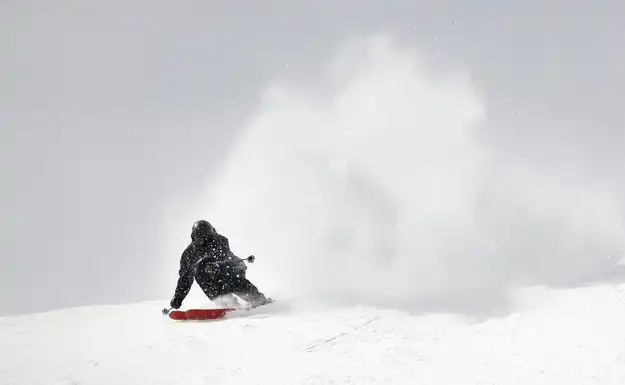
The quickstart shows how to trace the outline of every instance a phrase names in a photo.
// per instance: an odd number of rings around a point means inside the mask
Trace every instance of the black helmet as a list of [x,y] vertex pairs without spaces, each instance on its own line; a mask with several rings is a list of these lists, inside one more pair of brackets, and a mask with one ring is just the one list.
[[211,238],[216,232],[215,228],[206,220],[199,220],[194,223],[192,227],[191,238],[195,244],[201,244],[205,241]]

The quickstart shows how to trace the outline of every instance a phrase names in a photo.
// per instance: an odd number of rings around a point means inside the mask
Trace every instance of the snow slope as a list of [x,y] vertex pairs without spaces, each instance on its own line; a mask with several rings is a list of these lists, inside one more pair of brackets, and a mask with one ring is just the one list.
[[625,384],[625,285],[592,287],[561,291],[534,290],[524,292],[514,313],[504,317],[478,321],[445,314],[415,315],[399,310],[362,307],[340,308],[310,308],[275,304],[250,316],[210,322],[173,322],[159,313],[163,304],[150,303],[65,309],[48,313],[0,318],[0,383],[4,385],[57,384],[272,384],[507,384],[522,385]]

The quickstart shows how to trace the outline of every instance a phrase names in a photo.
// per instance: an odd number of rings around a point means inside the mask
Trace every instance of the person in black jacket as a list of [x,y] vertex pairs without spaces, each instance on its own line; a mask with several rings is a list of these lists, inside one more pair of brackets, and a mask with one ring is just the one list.
[[[174,296],[170,303],[171,308],[179,309],[190,290],[194,279],[209,299],[213,301],[220,297],[236,295],[253,306],[257,306],[272,302],[253,284],[246,277],[247,267],[243,259],[238,258],[231,250],[228,239],[217,232],[209,222],[204,220],[199,220],[193,224],[191,235],[192,241],[182,254],[180,264],[179,275]],[[250,256],[248,260],[253,261],[254,256]]]

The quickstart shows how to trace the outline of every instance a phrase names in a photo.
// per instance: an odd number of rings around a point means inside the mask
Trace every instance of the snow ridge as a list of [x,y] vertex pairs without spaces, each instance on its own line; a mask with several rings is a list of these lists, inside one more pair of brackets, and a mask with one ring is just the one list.
[[517,311],[504,317],[478,320],[451,314],[432,314],[414,315],[404,311],[363,306],[318,308],[307,310],[304,304],[283,305],[248,316],[209,322],[176,322],[159,314],[164,303],[147,303],[67,309],[34,315],[0,318],[0,383],[9,385],[70,384],[272,384],[410,384],[414,383],[475,385],[480,384],[536,385],[581,384],[623,385],[625,377],[625,285],[606,286],[566,290],[531,289],[519,293]]

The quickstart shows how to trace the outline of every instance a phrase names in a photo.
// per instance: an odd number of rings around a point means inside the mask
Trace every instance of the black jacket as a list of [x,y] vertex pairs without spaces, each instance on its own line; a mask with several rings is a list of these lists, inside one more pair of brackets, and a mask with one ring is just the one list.
[[[228,239],[224,236],[216,233],[212,240],[201,246],[196,246],[192,243],[183,251],[180,263],[179,276],[175,292],[175,298],[182,302],[189,292],[195,278],[203,289],[208,281],[222,279],[223,275],[236,271],[232,276],[243,276],[247,267],[244,262],[234,262],[240,259],[231,251]],[[228,261],[233,260],[233,263],[219,264],[218,271],[213,277],[207,270],[207,265],[214,262]]]

